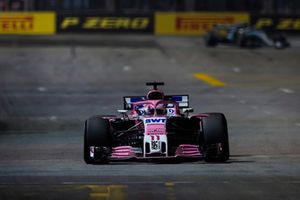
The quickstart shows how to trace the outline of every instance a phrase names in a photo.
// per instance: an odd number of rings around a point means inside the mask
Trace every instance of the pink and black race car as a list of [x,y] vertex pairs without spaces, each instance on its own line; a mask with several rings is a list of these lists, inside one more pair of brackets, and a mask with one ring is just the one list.
[[203,159],[214,162],[224,162],[229,159],[229,147],[227,125],[225,117],[222,113],[212,113],[190,114],[194,110],[189,107],[189,95],[166,95],[161,91],[157,89],[157,85],[165,85],[161,82],[153,82],[145,84],[154,88],[145,96],[128,96],[124,97],[124,110],[119,110],[120,116],[109,115],[107,116],[93,116],[85,121],[84,132],[84,159],[87,164],[108,163],[109,161],[124,160],[140,160],[144,159],[149,160],[172,159],[189,159],[198,160]]

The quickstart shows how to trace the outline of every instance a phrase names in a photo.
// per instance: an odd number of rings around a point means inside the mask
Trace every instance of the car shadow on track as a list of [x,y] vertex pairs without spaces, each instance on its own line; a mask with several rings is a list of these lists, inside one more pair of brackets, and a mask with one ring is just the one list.
[[108,163],[111,165],[137,165],[156,164],[162,164],[166,165],[171,164],[169,165],[174,164],[178,165],[183,164],[214,164],[223,165],[239,163],[255,163],[255,159],[251,159],[251,155],[234,155],[230,156],[230,159],[225,162],[207,162],[203,159],[199,160],[200,159],[185,159],[165,160],[141,160],[115,161]]
[[256,162],[256,160],[255,162],[252,156],[254,155],[245,155],[239,154],[241,155],[231,155],[229,160],[225,163],[252,163]]
[[8,127],[7,124],[1,121],[0,122],[0,131],[6,131]]

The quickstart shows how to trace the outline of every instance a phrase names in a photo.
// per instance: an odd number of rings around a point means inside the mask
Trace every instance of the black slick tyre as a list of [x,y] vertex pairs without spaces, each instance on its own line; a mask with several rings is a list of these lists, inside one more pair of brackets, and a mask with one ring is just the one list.
[[204,37],[205,45],[207,47],[214,47],[218,45],[218,41],[216,37],[215,37],[213,33],[207,33],[209,34]]
[[[108,162],[109,151],[111,146],[111,141],[109,127],[109,121],[98,116],[94,116],[85,121],[84,130],[84,160],[87,164],[106,163]],[[94,158],[90,157],[90,147],[95,147],[95,149],[94,153],[95,157]]]
[[229,159],[229,147],[228,136],[227,123],[224,114],[220,113],[207,113],[208,117],[203,118],[202,121],[202,132],[203,144],[202,144],[204,152],[204,159],[208,162],[224,162]]

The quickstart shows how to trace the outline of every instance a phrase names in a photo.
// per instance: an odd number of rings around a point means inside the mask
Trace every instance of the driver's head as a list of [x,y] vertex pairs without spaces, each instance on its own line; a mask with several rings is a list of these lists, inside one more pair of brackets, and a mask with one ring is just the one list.
[[166,109],[162,108],[157,108],[156,111],[157,115],[162,115],[166,114]]
[[166,114],[166,109],[164,104],[158,104],[156,108],[156,111],[157,115],[161,115]]

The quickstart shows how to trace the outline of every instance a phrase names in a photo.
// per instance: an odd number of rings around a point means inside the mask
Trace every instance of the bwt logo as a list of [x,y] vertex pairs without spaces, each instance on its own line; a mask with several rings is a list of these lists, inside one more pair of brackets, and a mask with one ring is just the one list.
[[164,123],[166,122],[166,119],[162,118],[152,118],[148,119],[145,119],[145,123],[148,124]]

